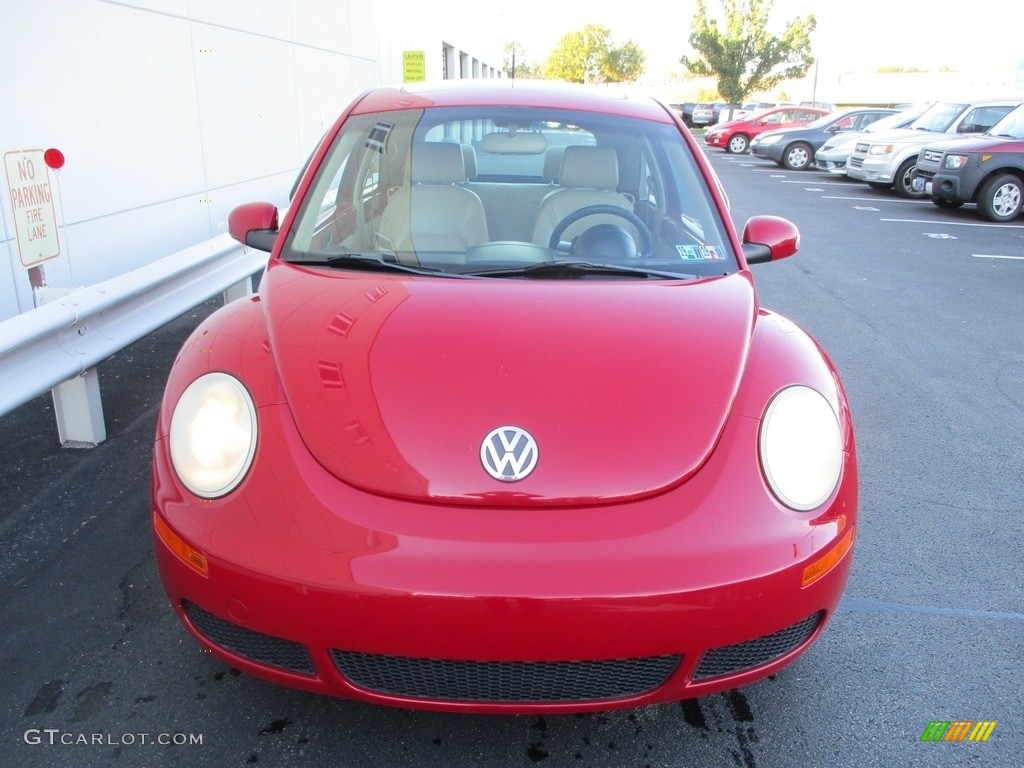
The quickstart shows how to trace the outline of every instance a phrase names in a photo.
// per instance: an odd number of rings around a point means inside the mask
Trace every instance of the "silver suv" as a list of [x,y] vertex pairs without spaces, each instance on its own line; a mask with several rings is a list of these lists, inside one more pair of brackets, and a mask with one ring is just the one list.
[[920,198],[925,196],[923,189],[915,189],[913,183],[914,171],[918,154],[922,147],[945,138],[952,139],[968,134],[983,133],[1024,100],[1018,98],[980,100],[971,102],[938,102],[929,108],[906,129],[899,129],[873,135],[856,143],[847,163],[847,177],[865,182],[875,189],[886,189],[894,187],[901,197]]

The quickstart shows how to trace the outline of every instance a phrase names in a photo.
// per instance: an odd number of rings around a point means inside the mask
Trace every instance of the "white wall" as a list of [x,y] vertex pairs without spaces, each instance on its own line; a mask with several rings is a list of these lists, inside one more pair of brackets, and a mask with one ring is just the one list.
[[[353,95],[377,80],[377,53],[372,14],[364,3],[346,0],[248,0],[39,0],[0,6],[3,69],[0,73],[0,151],[56,147],[66,155],[66,167],[50,176],[58,197],[58,220],[63,222],[61,257],[45,264],[47,283],[54,287],[76,287],[103,280],[225,231],[226,215],[234,205],[255,198],[284,204],[294,174],[321,133]],[[5,200],[2,250],[8,263],[0,266],[0,321],[32,306],[31,292],[17,252],[9,203]]]
[[[356,94],[381,82],[401,82],[403,49],[428,50],[428,78],[441,77],[441,37],[434,29],[387,17],[385,34],[378,34],[375,16],[386,12],[387,3],[347,0],[0,0],[0,152],[57,147],[67,157],[64,168],[51,174],[61,238],[61,256],[44,264],[47,285],[72,289],[104,280],[226,231],[228,211],[242,202],[262,199],[285,205],[294,176],[319,138]],[[0,169],[0,322],[34,306],[26,270],[21,266],[4,176]]]

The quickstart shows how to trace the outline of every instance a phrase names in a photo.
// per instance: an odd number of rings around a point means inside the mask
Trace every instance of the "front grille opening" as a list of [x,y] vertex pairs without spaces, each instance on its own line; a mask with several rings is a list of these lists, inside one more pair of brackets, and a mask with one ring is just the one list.
[[260,664],[307,676],[315,676],[315,671],[308,651],[302,644],[260,633],[241,627],[216,616],[187,601],[183,601],[184,612],[196,629],[213,644],[220,646],[239,656]]
[[678,667],[681,657],[677,655],[615,660],[549,662],[506,662],[442,660],[378,655],[331,649],[330,655],[340,673],[355,685],[369,691],[418,699],[493,703],[585,702],[616,699],[641,695],[660,687]]
[[812,635],[823,617],[823,612],[819,612],[787,628],[772,634],[741,643],[710,650],[704,654],[693,676],[693,680],[701,680],[751,669],[768,663],[782,657],[801,645]]

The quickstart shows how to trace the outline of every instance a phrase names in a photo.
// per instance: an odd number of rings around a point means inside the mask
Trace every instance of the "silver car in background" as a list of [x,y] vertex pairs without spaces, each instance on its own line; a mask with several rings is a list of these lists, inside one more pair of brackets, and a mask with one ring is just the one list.
[[856,142],[875,132],[908,127],[925,109],[924,105],[907,109],[880,119],[866,126],[860,131],[838,133],[826,141],[816,152],[814,158],[814,168],[837,175],[846,176],[846,164]]

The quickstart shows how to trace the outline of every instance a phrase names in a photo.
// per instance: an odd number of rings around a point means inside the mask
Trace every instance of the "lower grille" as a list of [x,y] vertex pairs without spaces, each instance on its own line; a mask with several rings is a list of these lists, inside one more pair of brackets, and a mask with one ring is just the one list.
[[313,676],[315,672],[311,659],[307,650],[302,644],[255,632],[229,622],[209,613],[188,601],[183,601],[183,610],[193,625],[211,642],[247,659],[263,665],[274,667],[299,674]]
[[787,628],[772,634],[734,645],[713,649],[704,654],[693,676],[695,681],[739,672],[766,664],[785,655],[799,646],[809,638],[820,622],[823,614],[819,612]]
[[928,181],[932,180],[936,176],[935,172],[921,169],[920,166],[916,166],[915,171],[916,175]]
[[850,157],[847,163],[852,167],[857,168],[861,168],[863,165],[863,159]]
[[332,650],[330,654],[339,672],[355,685],[370,691],[419,699],[507,703],[542,702],[581,702],[631,697],[652,691],[664,683],[677,667],[681,657],[676,655],[644,658],[590,661],[548,662],[500,662],[443,660],[401,657]]

